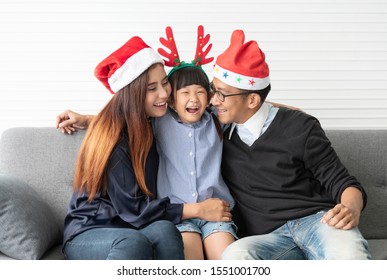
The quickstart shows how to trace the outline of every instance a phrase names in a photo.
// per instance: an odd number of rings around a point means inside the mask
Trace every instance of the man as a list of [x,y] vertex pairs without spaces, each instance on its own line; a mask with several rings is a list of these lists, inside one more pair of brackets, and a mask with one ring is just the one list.
[[[223,254],[223,259],[371,259],[367,243],[357,228],[362,210],[366,203],[366,195],[361,185],[346,169],[341,163],[320,125],[317,119],[300,111],[281,107],[275,107],[264,101],[270,90],[269,69],[264,56],[256,41],[244,42],[244,31],[237,30],[232,33],[230,47],[217,58],[212,85],[214,92],[212,103],[216,108],[219,120],[225,124],[230,124],[224,133],[224,141],[222,170],[223,176],[236,202],[234,218],[238,225],[242,238],[230,245]],[[66,111],[57,117],[57,125],[64,132],[72,133],[74,124],[84,128],[88,123],[91,116],[83,116],[70,111]]]
[[212,85],[215,93],[212,102],[217,110],[219,120],[225,124],[232,124],[225,130],[222,166],[222,174],[236,202],[236,212],[234,216],[245,237],[231,244],[223,254],[223,259],[370,259],[367,242],[362,236],[358,228],[360,214],[366,203],[366,195],[360,183],[343,166],[332,147],[317,119],[300,111],[281,107],[275,107],[264,101],[270,90],[269,69],[264,56],[256,41],[244,42],[244,32],[238,29],[232,33],[230,47],[217,58]]

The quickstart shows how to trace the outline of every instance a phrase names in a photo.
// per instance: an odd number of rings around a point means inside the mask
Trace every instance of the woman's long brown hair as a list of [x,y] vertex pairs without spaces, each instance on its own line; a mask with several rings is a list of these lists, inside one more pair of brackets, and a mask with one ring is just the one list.
[[97,194],[106,194],[107,188],[107,167],[110,155],[125,131],[127,132],[129,143],[130,155],[136,179],[139,186],[145,195],[152,195],[147,187],[145,179],[145,163],[151,147],[153,139],[153,134],[152,129],[145,111],[145,98],[147,90],[148,80],[148,69],[130,84],[115,94],[109,102],[93,120],[89,126],[79,152],[74,177],[74,190],[81,192],[86,191],[88,195],[88,201],[92,201]]

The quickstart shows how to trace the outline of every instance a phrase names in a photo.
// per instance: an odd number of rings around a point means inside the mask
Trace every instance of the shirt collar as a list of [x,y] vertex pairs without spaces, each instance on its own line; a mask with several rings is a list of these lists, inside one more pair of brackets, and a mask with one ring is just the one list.
[[241,125],[242,125],[246,128],[254,135],[255,139],[257,139],[261,135],[262,129],[264,125],[269,113],[270,107],[266,102],[264,102],[258,111],[243,124],[240,124],[232,123],[229,135],[229,139],[231,139],[232,134],[236,126]]

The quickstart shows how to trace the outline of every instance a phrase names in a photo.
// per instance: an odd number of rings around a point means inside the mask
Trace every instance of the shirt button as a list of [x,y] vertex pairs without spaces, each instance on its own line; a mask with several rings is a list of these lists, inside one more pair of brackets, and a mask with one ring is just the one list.
[[190,131],[188,135],[190,137],[192,137],[192,133]]
[[193,154],[192,150],[189,154],[191,157]]
[[192,171],[190,173],[192,177],[194,174],[194,172]]
[[196,195],[196,193],[192,193],[192,196],[195,197]]

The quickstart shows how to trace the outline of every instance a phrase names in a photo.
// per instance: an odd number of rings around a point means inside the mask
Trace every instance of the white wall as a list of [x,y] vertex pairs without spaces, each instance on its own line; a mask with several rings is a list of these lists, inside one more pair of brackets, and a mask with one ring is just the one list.
[[193,59],[197,24],[202,24],[211,35],[213,46],[211,54],[216,57],[228,44],[233,29],[244,29],[248,40],[256,39],[265,53],[271,70],[272,88],[269,99],[278,102],[300,107],[305,111],[318,117],[325,128],[356,128],[387,129],[387,0],[228,0],[199,0],[193,1],[171,0],[158,1],[152,0],[0,0],[0,133],[10,126],[54,126],[55,115],[68,108],[83,113],[97,113],[111,96],[93,75],[94,66],[133,35],[139,35],[154,48],[159,47],[158,37],[164,36],[164,27],[170,24],[173,28],[182,59]]

